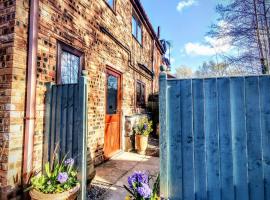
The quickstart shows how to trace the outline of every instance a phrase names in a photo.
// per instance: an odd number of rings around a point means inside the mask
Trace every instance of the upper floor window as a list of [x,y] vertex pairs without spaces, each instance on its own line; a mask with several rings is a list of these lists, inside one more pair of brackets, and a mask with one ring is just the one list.
[[113,9],[115,8],[115,0],[106,0],[107,4]]
[[136,90],[136,103],[137,107],[144,108],[145,108],[146,104],[145,99],[145,84],[139,81],[137,81]]
[[62,43],[59,43],[58,50],[58,58],[57,77],[57,82],[60,84],[71,84],[78,83],[79,74],[80,74],[82,67],[82,59],[83,53],[73,48]]
[[142,43],[142,25],[138,18],[134,15],[132,17],[132,33],[133,35],[137,40],[141,45]]

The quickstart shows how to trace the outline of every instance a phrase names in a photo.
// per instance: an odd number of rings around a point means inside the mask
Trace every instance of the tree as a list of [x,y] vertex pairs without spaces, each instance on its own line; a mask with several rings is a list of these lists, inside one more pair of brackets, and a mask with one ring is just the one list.
[[233,76],[246,74],[246,72],[238,68],[233,67],[231,66],[227,63],[223,61],[224,62],[216,62],[212,60],[208,61],[210,62],[204,62],[194,74],[195,77],[199,77],[203,78],[208,77],[216,77],[229,76]]
[[233,0],[226,4],[219,4],[217,7],[217,12],[220,14],[219,23],[213,25],[211,30],[209,33],[210,36],[218,38],[230,38],[231,44],[235,47],[236,51],[231,55],[222,55],[228,64],[234,66],[239,69],[244,67],[247,73],[269,73],[270,59],[270,35],[269,31],[270,13],[270,5],[269,1],[265,0]]
[[193,72],[192,68],[190,68],[186,66],[182,66],[178,67],[174,70],[176,70],[176,77],[179,78],[191,78],[193,76]]

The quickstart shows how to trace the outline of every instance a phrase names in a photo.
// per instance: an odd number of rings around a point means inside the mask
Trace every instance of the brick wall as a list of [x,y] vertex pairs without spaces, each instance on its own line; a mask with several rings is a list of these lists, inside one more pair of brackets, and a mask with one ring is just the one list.
[[[44,119],[44,112],[45,82],[56,82],[57,54],[57,42],[61,41],[83,52],[84,56],[84,68],[88,71],[89,85],[88,108],[88,146],[95,165],[103,162],[104,129],[105,123],[105,95],[106,67],[110,66],[122,73],[122,118],[127,115],[131,115],[142,110],[136,108],[135,95],[136,81],[140,80],[146,84],[146,96],[158,90],[158,75],[161,62],[161,53],[156,45],[154,52],[154,79],[137,65],[140,63],[152,70],[153,40],[148,28],[143,22],[143,43],[142,47],[131,35],[131,23],[133,7],[129,0],[117,0],[115,12],[109,7],[104,0],[95,1],[83,0],[39,0],[39,22],[38,43],[36,97],[36,116],[34,142],[34,150],[33,165],[35,169],[41,168]],[[1,29],[0,34],[1,39],[0,50],[0,149],[7,140],[7,145],[4,149],[4,155],[0,161],[0,188],[17,185],[12,179],[18,175],[20,177],[22,162],[24,119],[23,121],[25,107],[27,60],[27,45],[28,13],[29,9],[28,0],[0,0],[0,25]],[[100,26],[105,27],[111,35],[106,34],[100,30]],[[2,40],[7,41],[2,44]]]
[[[0,3],[0,82],[0,147],[3,153],[0,159],[0,197],[4,200],[8,197],[10,199],[17,196],[16,192],[21,180],[22,155],[23,143],[25,93],[26,76],[25,78],[26,68],[27,30],[28,22],[28,5],[27,1],[3,0]],[[19,7],[24,7],[25,9],[19,9]]]

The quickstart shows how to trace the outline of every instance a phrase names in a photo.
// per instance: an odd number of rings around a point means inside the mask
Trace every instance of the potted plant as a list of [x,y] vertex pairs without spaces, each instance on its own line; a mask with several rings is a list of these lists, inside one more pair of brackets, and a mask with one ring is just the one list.
[[72,200],[76,199],[78,192],[80,188],[80,185],[77,178],[77,171],[73,168],[74,161],[71,157],[70,159],[65,159],[60,162],[55,159],[54,158],[51,167],[49,162],[44,165],[45,169],[43,174],[38,174],[30,179],[30,187],[26,190],[30,190],[29,194],[30,194],[32,200]]
[[143,172],[135,172],[134,174],[129,177],[128,178],[128,186],[124,185],[124,188],[128,191],[129,195],[126,196],[125,200],[159,200],[159,174],[153,186],[153,189],[150,188],[150,178],[147,173]]
[[144,117],[140,119],[139,120],[137,124],[134,129],[135,133],[135,148],[137,152],[138,153],[144,155],[146,151],[148,144],[148,138],[149,134],[153,131],[152,126],[152,121],[147,118],[148,117]]

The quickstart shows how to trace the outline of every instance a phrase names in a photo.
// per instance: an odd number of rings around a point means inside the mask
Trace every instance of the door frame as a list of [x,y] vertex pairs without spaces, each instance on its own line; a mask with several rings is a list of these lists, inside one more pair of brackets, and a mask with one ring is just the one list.
[[110,74],[119,76],[118,88],[119,88],[117,104],[117,109],[119,112],[119,147],[119,151],[118,151],[113,154],[108,158],[105,158],[105,155],[104,158],[106,160],[108,160],[113,157],[113,156],[121,151],[122,151],[122,114],[122,88],[123,90],[122,83],[122,72],[119,71],[112,67],[108,65],[106,65],[105,74],[106,74],[105,89],[105,110],[104,123],[105,127],[104,132],[104,145],[106,140],[105,136],[106,132],[106,124],[107,106],[107,74],[110,73]]

